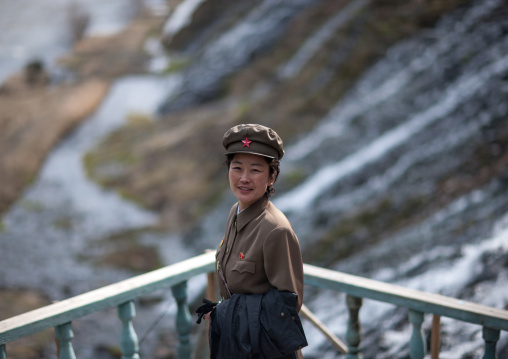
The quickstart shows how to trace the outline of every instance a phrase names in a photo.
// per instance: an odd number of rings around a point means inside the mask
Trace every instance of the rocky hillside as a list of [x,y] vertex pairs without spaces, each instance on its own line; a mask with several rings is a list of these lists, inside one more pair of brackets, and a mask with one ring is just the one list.
[[[274,127],[288,143],[313,127],[343,95],[355,80],[396,42],[426,28],[432,27],[443,14],[469,2],[465,0],[403,1],[326,1],[300,1],[289,17],[283,18],[284,28],[277,27],[277,37],[272,36],[252,49],[234,70],[217,70],[217,79],[200,87],[190,84],[177,96],[169,99],[161,109],[160,119],[156,121],[138,121],[115,132],[87,157],[87,166],[90,176],[105,186],[116,189],[126,196],[163,215],[162,222],[176,229],[190,225],[213,205],[227,186],[224,167],[220,166],[221,156],[220,138],[227,128],[241,122],[259,123]],[[261,3],[254,0],[233,6],[226,6],[219,0],[203,2],[203,8],[196,11],[192,23],[177,34],[163,39],[170,52],[186,59],[189,79],[199,83],[199,70],[204,51],[225,31],[236,25],[237,18]],[[281,80],[280,69],[321,26],[345,9],[351,13],[350,17],[324,42],[301,70],[288,79]],[[306,174],[295,173],[289,183],[281,184],[281,189],[286,189],[300,182]],[[214,13],[214,22],[203,13]]]
[[[105,138],[83,158],[90,179],[153,211],[164,228],[147,225],[100,201],[86,213],[72,201],[48,202],[48,212],[19,208],[19,216],[5,224],[2,239],[23,258],[32,237],[44,236],[70,260],[67,250],[70,237],[80,238],[82,247],[75,247],[78,263],[91,262],[144,271],[173,261],[158,255],[183,249],[179,255],[191,256],[216,245],[223,232],[224,207],[231,206],[220,138],[229,127],[242,122],[261,123],[275,128],[285,140],[286,152],[274,202],[286,214],[297,232],[306,262],[404,286],[506,309],[508,202],[505,195],[508,182],[508,107],[505,100],[508,93],[508,3],[504,0],[321,0],[241,1],[209,0],[201,2],[188,25],[175,33],[153,19],[141,18],[116,37],[85,40],[63,63],[76,74],[78,86],[101,83],[106,88],[115,77],[143,71],[146,57],[140,48],[148,33],[160,35],[170,61],[164,74],[146,76],[153,80],[173,80],[157,113],[128,113],[124,126]],[[0,170],[8,163],[24,171],[0,178],[10,197],[0,193],[0,202],[8,204],[35,174],[39,163],[61,137],[86,116],[84,111],[47,125],[60,109],[58,102],[42,94],[54,93],[61,102],[77,88],[34,87],[18,93],[34,94],[37,106],[30,111],[21,102],[13,79],[11,90],[0,94],[0,106],[13,106],[0,125],[9,124],[9,132],[0,132]],[[388,358],[407,357],[407,311],[403,308],[382,308],[365,299],[361,314],[378,321],[364,322],[364,357]],[[479,358],[484,346],[480,326],[465,326],[459,321],[443,321],[442,358]],[[343,294],[307,291],[305,300],[311,309],[343,338],[347,316]],[[333,348],[319,335],[312,336],[306,358],[333,357]],[[26,283],[25,267],[21,270],[6,262],[13,275],[2,277]],[[56,185],[50,193],[44,185],[39,188],[44,197],[59,197],[64,186]],[[42,223],[31,232],[19,231],[21,214],[27,223]],[[83,196],[72,177],[67,190],[80,201]],[[30,265],[43,267],[49,257],[42,251]],[[505,336],[498,344],[500,354],[507,355],[508,341]],[[125,92],[119,92],[113,107],[121,107]],[[76,275],[89,279],[88,273],[68,272],[74,284]],[[94,132],[77,131],[80,136],[92,139]],[[428,335],[430,327],[427,315],[423,328]],[[90,109],[84,95],[77,102]],[[16,113],[24,115],[24,120],[12,121]],[[50,268],[39,277],[53,277]],[[123,117],[107,114],[99,120]],[[149,252],[142,251],[142,243],[149,243]],[[74,161],[80,169],[81,151]],[[30,203],[40,203],[37,192]],[[99,99],[103,92],[91,90]],[[36,280],[47,291],[48,284]]]

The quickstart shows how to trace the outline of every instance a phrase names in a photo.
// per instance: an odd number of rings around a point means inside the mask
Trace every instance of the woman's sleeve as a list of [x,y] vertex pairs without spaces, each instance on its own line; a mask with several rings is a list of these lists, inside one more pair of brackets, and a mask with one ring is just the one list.
[[288,291],[296,293],[298,297],[297,309],[300,310],[303,302],[304,278],[303,273],[303,264],[300,246],[297,238],[294,232],[289,228],[281,227],[277,227],[269,234],[264,242],[263,246],[264,266],[267,277],[271,285],[281,291]]

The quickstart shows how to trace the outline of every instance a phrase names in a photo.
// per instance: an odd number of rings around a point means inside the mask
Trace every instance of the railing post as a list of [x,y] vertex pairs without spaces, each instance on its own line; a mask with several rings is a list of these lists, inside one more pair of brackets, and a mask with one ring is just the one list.
[[58,359],[76,359],[71,340],[74,336],[72,329],[71,322],[70,322],[55,326],[55,331],[58,342]]
[[0,359],[6,359],[6,350],[5,345],[0,345]]
[[348,346],[349,351],[346,356],[346,359],[359,359],[363,358],[360,348],[361,336],[361,325],[359,319],[359,311],[361,306],[363,302],[362,298],[355,297],[347,294],[346,298],[346,302],[349,312],[349,320],[346,335],[346,339]]
[[130,301],[125,303],[121,304],[117,307],[118,316],[122,323],[122,329],[121,333],[120,346],[122,355],[121,359],[139,359],[139,345],[138,338],[133,326],[132,321],[136,314],[134,302]]
[[187,298],[187,281],[184,281],[172,287],[172,292],[177,304],[176,329],[179,334],[178,357],[180,359],[190,359],[192,348],[191,350],[190,340],[191,322],[192,318],[186,302]]
[[409,310],[409,322],[412,324],[413,328],[409,344],[409,355],[411,359],[423,359],[426,351],[424,334],[422,329],[422,325],[424,318],[424,313],[412,310]]
[[441,342],[441,329],[440,316],[434,314],[433,316],[431,334],[431,359],[439,359],[440,350]]
[[485,352],[483,358],[484,359],[495,359],[497,358],[496,351],[496,344],[500,337],[500,330],[486,327],[483,327],[483,332],[482,336],[485,342]]

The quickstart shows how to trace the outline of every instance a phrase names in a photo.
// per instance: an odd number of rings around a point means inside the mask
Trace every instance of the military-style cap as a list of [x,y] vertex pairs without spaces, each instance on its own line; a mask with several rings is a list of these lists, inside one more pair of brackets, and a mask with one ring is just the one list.
[[242,124],[233,127],[226,132],[223,138],[223,145],[227,152],[224,154],[247,153],[259,155],[271,158],[281,159],[284,155],[283,142],[276,132],[270,128],[257,124]]

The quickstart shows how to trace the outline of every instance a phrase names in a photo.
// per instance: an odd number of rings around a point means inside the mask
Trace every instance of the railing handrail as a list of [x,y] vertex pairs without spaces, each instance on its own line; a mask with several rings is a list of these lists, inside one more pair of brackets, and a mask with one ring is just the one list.
[[[335,290],[347,294],[347,303],[350,313],[347,338],[352,357],[356,358],[355,353],[359,344],[358,310],[361,306],[362,297],[410,309],[410,320],[414,327],[413,333],[419,333],[424,313],[430,313],[463,321],[483,325],[486,353],[495,351],[495,344],[499,337],[499,330],[508,331],[508,311],[431,293],[424,292],[307,264],[304,264],[305,283],[313,286]],[[117,306],[121,309],[124,326],[129,333],[130,320],[134,314],[132,300],[160,289],[177,287],[196,275],[213,272],[215,264],[215,252],[212,251],[166,267],[131,278],[13,317],[0,322],[0,357],[5,359],[5,344],[25,336],[53,327],[59,327],[63,330],[72,331],[68,324],[74,320],[95,312]],[[416,335],[411,337],[411,347],[417,349],[412,358],[423,358],[423,340]],[[179,310],[184,307],[185,294],[178,299]],[[188,310],[184,321],[190,322]],[[493,353],[484,358],[494,358]],[[186,334],[182,332],[180,336],[186,338]],[[132,344],[138,340],[130,338]]]
[[98,311],[113,307],[163,288],[167,288],[200,274],[214,271],[215,253],[211,252],[134,277],[61,301],[0,321],[0,345],[73,320]]
[[430,313],[467,322],[481,325],[486,327],[508,331],[508,311],[437,294],[420,291],[362,277],[322,268],[304,263],[305,283],[317,287],[336,290],[360,298],[367,298],[426,313]]

